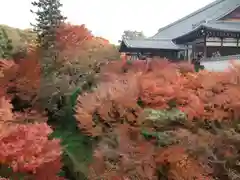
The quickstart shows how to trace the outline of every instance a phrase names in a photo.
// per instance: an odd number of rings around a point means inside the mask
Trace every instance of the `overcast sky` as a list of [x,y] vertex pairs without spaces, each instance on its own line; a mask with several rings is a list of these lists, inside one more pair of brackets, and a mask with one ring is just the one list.
[[[146,36],[151,36],[155,34],[159,28],[164,26],[208,4],[215,0],[61,0],[63,7],[63,14],[68,17],[68,21],[75,24],[85,24],[95,35],[104,37],[115,43],[120,39],[123,31],[126,30],[132,30],[143,31]],[[33,16],[30,12],[31,7],[31,0],[0,0],[1,7],[0,14],[0,24],[5,24],[20,28],[26,28],[30,27],[30,22],[34,22]]]

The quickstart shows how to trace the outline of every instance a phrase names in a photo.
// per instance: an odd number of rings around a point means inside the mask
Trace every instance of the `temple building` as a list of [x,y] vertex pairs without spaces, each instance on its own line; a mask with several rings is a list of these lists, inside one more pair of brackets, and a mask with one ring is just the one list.
[[155,56],[165,57],[169,59],[183,59],[190,60],[200,54],[201,54],[204,59],[215,57],[226,57],[234,55],[240,57],[240,0],[217,0],[212,3],[169,25],[158,30],[157,34],[147,39],[123,39],[120,46],[120,51],[128,54],[132,56],[144,55],[152,57]]

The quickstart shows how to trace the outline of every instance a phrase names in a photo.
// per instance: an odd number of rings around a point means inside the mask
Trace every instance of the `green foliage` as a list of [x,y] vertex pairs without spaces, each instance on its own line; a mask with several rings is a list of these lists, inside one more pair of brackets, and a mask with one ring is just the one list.
[[60,68],[56,66],[56,62],[58,55],[57,42],[56,44],[57,31],[60,26],[64,21],[66,18],[61,14],[61,10],[59,9],[63,6],[62,5],[59,0],[37,0],[39,1],[34,1],[33,0],[32,5],[38,9],[35,11],[30,11],[33,13],[37,16],[35,25],[33,25],[34,29],[34,33],[35,31],[37,35],[38,46],[39,44],[41,51],[41,66],[43,70],[42,75],[43,75],[43,79],[42,80],[47,82],[43,82],[43,85],[49,81],[44,77],[46,76],[50,76],[50,74]]
[[200,72],[198,71],[203,70],[206,68],[204,66],[198,63],[194,63],[194,68],[196,72]]
[[72,93],[70,100],[71,98],[71,102],[72,108],[74,108],[76,104],[79,93],[80,95],[81,89],[82,88],[77,88],[73,93],[73,95]]
[[15,172],[14,173],[13,169],[4,165],[0,165],[0,171],[1,177],[12,179],[24,180],[25,179],[30,178],[30,175],[25,173]]
[[164,132],[151,132],[144,130],[142,130],[141,134],[147,139],[153,139],[153,138],[157,140],[157,144],[160,146],[164,146],[169,145],[174,142],[174,139],[170,133]]
[[37,1],[32,2],[33,7],[34,5],[38,10],[36,12],[32,11],[33,13],[37,15],[36,21],[37,21],[36,25],[32,25],[34,26],[34,30],[37,34],[38,38],[38,41],[41,46],[42,47],[46,48],[50,48],[51,46],[55,46],[56,34],[56,29],[60,27],[60,25],[64,22],[65,18],[66,17],[62,16],[60,8],[62,7],[62,5],[59,0],[39,0]]
[[66,170],[65,171],[70,173],[76,179],[80,179],[86,175],[88,171],[88,167],[92,159],[93,150],[92,149],[92,140],[82,134],[76,129],[70,128],[71,127],[68,127],[64,128],[57,128],[52,135],[52,136],[56,138],[60,138],[62,142],[63,152],[64,152],[63,156],[63,160],[64,164]]
[[77,101],[78,94],[81,92],[81,88],[77,88],[72,94],[70,97],[70,103],[68,104],[68,108],[66,108],[65,116],[61,117],[62,119],[60,124],[58,124],[52,135],[52,137],[61,139],[63,149],[64,153],[63,156],[63,160],[65,168],[65,173],[67,172],[73,176],[72,178],[77,179],[88,179],[84,176],[86,176],[88,171],[88,166],[90,163],[92,159],[93,150],[92,147],[93,143],[93,139],[90,138],[82,134],[77,127],[76,121],[74,117],[74,108]]
[[28,44],[32,43],[32,41],[36,39],[36,34],[30,29],[26,29],[24,30],[12,27],[5,25],[0,25],[0,29],[1,29],[5,31],[7,36],[10,41],[11,39],[11,43],[13,50],[12,48],[12,52],[13,56],[19,56],[19,53],[25,52],[26,48],[27,48]]
[[9,38],[5,30],[6,29],[0,28],[0,57],[4,59],[11,59],[12,55],[13,48],[11,39],[9,39]]
[[[142,135],[147,139],[151,139],[153,138],[157,140],[158,147],[159,146],[164,146],[169,145],[174,142],[174,138],[170,131],[174,124],[183,124],[187,118],[185,114],[177,109],[165,110],[144,109],[145,117],[143,124],[143,128],[141,132]],[[152,131],[146,130],[144,125],[155,127],[155,131]]]
[[62,108],[67,104],[63,101],[68,101],[68,96],[66,99],[65,94],[66,90],[61,88],[67,88],[72,85],[68,84],[66,79],[70,76],[66,76],[61,72],[59,70],[61,66],[57,61],[59,52],[57,47],[57,43],[56,39],[57,35],[57,31],[60,26],[66,18],[62,16],[60,9],[62,5],[59,0],[39,0],[31,3],[37,11],[30,11],[37,16],[35,25],[33,25],[34,31],[37,35],[37,40],[39,48],[40,55],[41,69],[42,69],[41,76],[41,84],[40,89],[39,102],[43,109],[47,109],[51,113],[60,114],[59,109],[66,111]]
[[126,30],[123,32],[122,39],[143,39],[147,37],[143,34],[143,32],[136,31]]
[[154,126],[162,126],[164,124],[181,123],[182,123],[187,119],[186,114],[182,112],[177,109],[165,110],[159,110],[149,109],[145,109],[146,119],[145,121],[147,122],[151,122],[152,123],[156,125]]

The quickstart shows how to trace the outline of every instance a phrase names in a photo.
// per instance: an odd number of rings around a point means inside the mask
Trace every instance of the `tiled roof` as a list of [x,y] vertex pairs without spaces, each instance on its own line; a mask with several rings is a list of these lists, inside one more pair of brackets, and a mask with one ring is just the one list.
[[197,24],[197,26],[201,24],[202,23],[207,23],[213,21],[215,21],[222,17],[226,15],[240,6],[240,0],[217,0],[212,3],[185,17],[163,28],[159,29],[158,33],[151,38],[157,39],[161,39],[164,38],[173,39],[177,37],[181,36],[193,30],[194,28],[193,26]]
[[125,39],[123,41],[127,47],[132,48],[138,48],[161,49],[167,49],[176,50],[185,49],[184,46],[178,45],[177,45],[170,40],[165,40],[167,39],[162,40],[146,39],[139,39],[135,40]]
[[209,28],[207,29],[221,30],[227,32],[240,32],[240,22],[218,22],[214,23],[209,23],[203,24],[203,26]]
[[154,36],[150,38],[146,39],[132,40],[126,39],[122,41],[127,47],[134,48],[138,48],[161,49],[170,49],[174,50],[185,49],[184,46],[177,45],[172,41],[179,37],[181,37],[194,31],[203,26],[209,28],[227,31],[233,32],[238,31],[239,33],[240,27],[239,23],[229,22],[230,23],[218,21],[221,18],[234,10],[240,6],[240,0],[217,0],[212,3],[185,17],[163,28],[159,29],[158,33]]
[[208,23],[202,24],[197,27],[196,26],[193,30],[174,39],[172,40],[174,41],[178,41],[178,40],[183,38],[190,34],[195,33],[193,32],[197,31],[202,28],[206,28],[212,30],[222,31],[232,33],[238,32],[239,34],[240,30],[240,23],[236,22],[223,22],[219,21],[219,22]]

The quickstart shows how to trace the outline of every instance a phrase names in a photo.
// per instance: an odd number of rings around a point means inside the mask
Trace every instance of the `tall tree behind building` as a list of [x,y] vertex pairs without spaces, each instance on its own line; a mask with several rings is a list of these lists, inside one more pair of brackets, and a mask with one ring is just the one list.
[[123,32],[122,39],[144,39],[145,37],[145,36],[142,31],[135,31],[127,30]]

